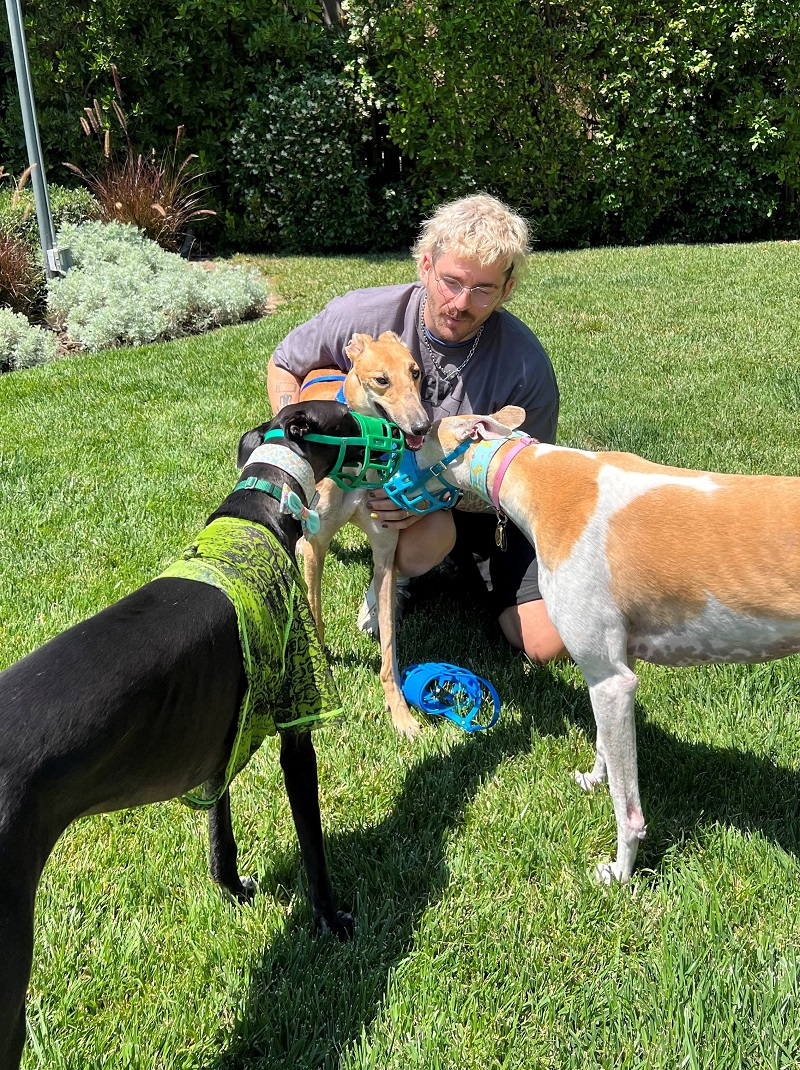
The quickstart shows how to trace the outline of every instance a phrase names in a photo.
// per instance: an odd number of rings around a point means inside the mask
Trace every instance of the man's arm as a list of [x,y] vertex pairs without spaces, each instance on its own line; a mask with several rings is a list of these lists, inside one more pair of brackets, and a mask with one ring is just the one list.
[[287,405],[298,402],[302,380],[288,371],[274,364],[274,358],[270,358],[267,371],[267,389],[269,401],[274,415]]
[[494,512],[494,507],[483,499],[476,493],[470,491],[464,491],[461,497],[455,508],[461,511],[470,512],[489,513]]

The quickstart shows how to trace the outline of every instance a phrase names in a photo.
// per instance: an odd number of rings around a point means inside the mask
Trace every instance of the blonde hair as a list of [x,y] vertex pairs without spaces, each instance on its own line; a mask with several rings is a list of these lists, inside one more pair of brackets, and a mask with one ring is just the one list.
[[412,250],[420,275],[422,257],[427,253],[434,262],[441,255],[446,254],[477,260],[484,266],[504,261],[510,276],[519,278],[530,250],[530,235],[527,221],[498,199],[484,193],[469,196],[441,205],[430,218],[423,222],[420,235]]

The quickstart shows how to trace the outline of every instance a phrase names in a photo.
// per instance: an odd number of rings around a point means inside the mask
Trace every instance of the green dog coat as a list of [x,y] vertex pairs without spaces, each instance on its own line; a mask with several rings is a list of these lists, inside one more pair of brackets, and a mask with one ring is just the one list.
[[211,522],[177,561],[160,574],[164,578],[185,578],[209,584],[224,592],[236,610],[241,648],[248,686],[240,708],[235,741],[221,783],[217,777],[182,796],[182,801],[195,808],[206,809],[214,805],[265,739],[279,731],[305,729],[341,715],[340,701],[320,642],[297,565],[272,532],[262,526],[237,518],[221,517]]

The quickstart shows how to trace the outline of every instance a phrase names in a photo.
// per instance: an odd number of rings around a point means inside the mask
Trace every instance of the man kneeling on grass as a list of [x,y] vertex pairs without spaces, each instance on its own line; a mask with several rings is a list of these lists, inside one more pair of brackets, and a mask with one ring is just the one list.
[[[522,430],[541,441],[555,442],[559,400],[554,370],[540,341],[522,321],[503,308],[523,271],[530,248],[528,223],[497,199],[482,193],[444,204],[423,225],[413,251],[418,268],[419,282],[351,291],[332,300],[317,316],[293,330],[277,347],[268,365],[268,393],[274,412],[298,399],[303,378],[314,369],[349,370],[345,349],[354,334],[396,331],[407,345],[423,371],[422,401],[433,420],[464,413],[493,413],[508,404],[522,406],[527,414]],[[507,548],[495,545],[496,519],[478,499],[462,499],[453,511],[441,510],[421,516],[398,507],[382,490],[375,490],[370,505],[386,525],[400,530],[395,560],[398,574],[398,623],[408,600],[410,579],[423,575],[449,556],[460,568],[479,571],[504,637],[535,661],[546,661],[564,654],[562,641],[550,621],[539,591],[535,552],[525,536],[510,522],[506,526]],[[371,583],[358,617],[361,630],[377,636],[377,616]]]

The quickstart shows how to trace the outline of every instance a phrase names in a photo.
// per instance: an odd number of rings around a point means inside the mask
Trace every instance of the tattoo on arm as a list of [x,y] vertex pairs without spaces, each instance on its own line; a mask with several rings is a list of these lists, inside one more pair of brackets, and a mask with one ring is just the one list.
[[456,508],[466,512],[490,513],[494,511],[493,506],[484,500],[474,492],[464,492]]
[[283,377],[274,382],[272,389],[274,392],[271,396],[277,400],[277,411],[292,403],[296,402],[299,398],[300,381],[284,375]]

